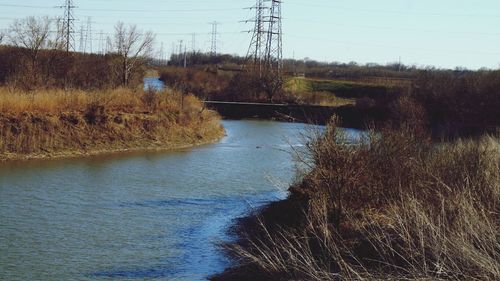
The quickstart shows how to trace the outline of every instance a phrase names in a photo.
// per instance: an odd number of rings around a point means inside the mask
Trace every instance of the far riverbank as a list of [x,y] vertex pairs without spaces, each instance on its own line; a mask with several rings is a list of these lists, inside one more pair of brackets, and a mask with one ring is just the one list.
[[32,94],[12,93],[0,88],[0,161],[78,157],[120,152],[143,150],[168,150],[177,149],[215,142],[224,136],[224,129],[220,123],[220,117],[216,112],[204,109],[201,102],[193,96],[184,97],[182,102],[176,93],[139,92],[123,89],[97,93],[52,91],[39,91]]

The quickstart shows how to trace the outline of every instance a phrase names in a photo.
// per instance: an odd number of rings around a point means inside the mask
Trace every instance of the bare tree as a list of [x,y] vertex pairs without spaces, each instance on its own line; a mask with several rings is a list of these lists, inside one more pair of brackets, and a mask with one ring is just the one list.
[[22,48],[24,54],[30,61],[32,77],[37,82],[37,76],[36,67],[40,51],[48,46],[49,42],[50,28],[52,20],[47,17],[36,18],[34,17],[27,17],[29,18],[15,20],[11,26],[10,25],[9,36],[10,42],[15,46]]
[[5,35],[1,30],[0,33],[0,44],[2,44],[3,39],[5,36]]
[[15,46],[25,49],[32,60],[35,61],[41,49],[42,49],[48,46],[50,32],[51,20],[47,17],[38,18],[32,17],[27,17],[29,18],[15,20],[13,24],[10,27],[10,31],[9,38],[12,44]]
[[144,57],[148,56],[152,51],[155,35],[151,32],[143,33],[137,29],[136,25],[131,25],[127,28],[122,22],[118,22],[115,27],[114,41],[112,42],[113,48],[120,56],[121,64],[120,74],[123,86],[127,86],[129,84],[132,73],[141,63]]
[[53,35],[48,38],[48,42],[47,47],[54,50],[65,50],[67,45],[66,38],[66,29],[64,20],[62,18],[58,17],[53,20],[53,24],[56,29],[56,31],[52,33]]

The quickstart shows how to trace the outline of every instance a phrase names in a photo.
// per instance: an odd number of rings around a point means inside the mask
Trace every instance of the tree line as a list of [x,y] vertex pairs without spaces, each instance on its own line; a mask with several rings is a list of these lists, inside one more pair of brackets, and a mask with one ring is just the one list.
[[126,26],[122,21],[115,25],[113,34],[107,38],[107,44],[110,52],[106,54],[86,54],[74,52],[67,52],[68,45],[65,28],[62,20],[45,17],[29,17],[27,18],[14,20],[6,33],[0,35],[0,84],[6,85],[28,91],[38,88],[75,88],[84,89],[111,88],[120,86],[133,87],[142,82],[146,57],[151,54],[155,38],[153,32],[142,32],[134,25]]

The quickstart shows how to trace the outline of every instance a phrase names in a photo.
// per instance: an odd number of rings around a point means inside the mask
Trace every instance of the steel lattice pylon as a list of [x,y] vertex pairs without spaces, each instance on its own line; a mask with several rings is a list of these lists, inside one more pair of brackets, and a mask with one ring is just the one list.
[[73,0],[65,0],[65,1],[64,5],[59,7],[65,9],[64,13],[63,26],[64,35],[65,39],[65,43],[66,51],[70,51],[70,49],[74,49],[74,47],[72,43],[74,40],[73,36],[74,30],[74,26],[73,22],[75,21],[73,10],[77,7],[73,4]]
[[255,10],[255,19],[246,22],[254,22],[253,34],[247,54],[247,66],[261,76],[266,75],[272,75],[273,77],[280,78],[282,74],[282,31],[281,0],[256,0],[255,6],[250,8]]
[[264,0],[256,0],[256,5],[250,9],[255,9],[255,19],[246,22],[254,22],[254,26],[253,33],[250,45],[247,54],[247,59],[255,71],[261,72],[265,58],[265,48],[266,40],[267,33],[265,29],[265,21],[264,17],[266,16],[265,12],[267,8],[264,4]]
[[213,21],[215,22],[209,23],[212,25],[211,42],[211,49],[210,53],[212,56],[216,56],[217,54],[217,44],[218,38],[217,40],[218,34],[217,28],[219,23],[217,21]]
[[283,65],[282,60],[282,23],[281,8],[282,0],[271,0],[270,13],[268,19],[269,27],[267,31],[267,39],[265,53],[265,58],[266,70],[271,72],[279,77],[281,77]]

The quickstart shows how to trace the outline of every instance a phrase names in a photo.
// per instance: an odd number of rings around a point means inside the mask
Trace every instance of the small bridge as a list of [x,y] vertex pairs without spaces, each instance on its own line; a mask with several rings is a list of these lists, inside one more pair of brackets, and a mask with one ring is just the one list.
[[257,103],[243,102],[206,101],[205,104],[207,107],[217,111],[223,118],[232,119],[246,119],[250,118],[274,120],[293,122],[321,124],[326,124],[334,114],[341,118],[343,126],[355,128],[362,128],[368,123],[374,121],[380,121],[386,118],[386,113],[371,109],[362,109],[352,106],[333,107],[325,106],[290,104]]

